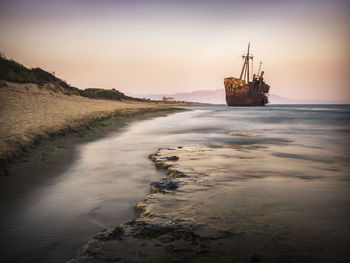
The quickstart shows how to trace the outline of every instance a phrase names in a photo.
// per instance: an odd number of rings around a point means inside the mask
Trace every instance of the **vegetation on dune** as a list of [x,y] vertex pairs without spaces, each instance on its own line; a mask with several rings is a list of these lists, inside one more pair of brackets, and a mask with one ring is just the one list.
[[123,93],[115,89],[108,90],[106,89],[89,88],[84,90],[77,89],[77,90],[81,96],[83,96],[91,98],[101,99],[118,100],[130,100],[141,101],[145,101],[145,99],[141,99],[127,96]]
[[62,87],[66,89],[73,90],[74,88],[67,84],[67,83],[56,77],[52,74],[43,70],[40,68],[33,68],[29,69],[15,61],[11,59],[10,60],[0,55],[0,79],[13,82],[24,83],[34,83],[40,85],[50,82],[59,84]]
[[56,77],[52,74],[39,68],[33,68],[29,69],[26,67],[13,60],[8,59],[1,55],[0,58],[0,79],[12,82],[23,83],[34,83],[40,85],[47,83],[54,83],[59,85],[63,88],[68,90],[77,92],[81,96],[97,99],[120,100],[147,101],[151,101],[148,99],[141,99],[128,96],[121,92],[115,89],[110,90],[106,89],[89,88],[84,90],[71,86],[64,81]]
[[36,83],[39,81],[38,80],[33,72],[22,65],[18,63],[13,60],[9,60],[3,57],[0,57],[0,79],[4,79],[4,80],[22,83],[28,82],[31,83]]

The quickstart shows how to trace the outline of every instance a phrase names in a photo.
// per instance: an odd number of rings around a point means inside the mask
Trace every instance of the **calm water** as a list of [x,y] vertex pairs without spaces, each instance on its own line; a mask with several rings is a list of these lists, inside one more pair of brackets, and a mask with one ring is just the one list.
[[[350,122],[350,106],[326,105],[270,105],[265,107],[231,108],[221,105],[188,107],[193,110],[130,124],[122,133],[116,133],[106,138],[78,146],[78,157],[67,171],[38,185],[28,192],[19,194],[15,200],[1,200],[0,243],[1,256],[4,262],[61,262],[72,257],[76,249],[103,228],[113,227],[134,216],[134,204],[149,193],[149,183],[164,176],[164,171],[157,171],[147,156],[162,147],[190,146],[231,147],[236,148],[249,146],[261,149],[267,148],[264,158],[265,165],[278,166],[277,159],[283,167],[283,172],[274,171],[279,177],[290,176],[300,179],[302,184],[315,184],[321,180],[337,187],[327,188],[327,194],[330,198],[334,197],[342,203],[338,206],[340,222],[350,219],[348,207],[350,199],[349,194]],[[4,176],[0,180],[3,187],[14,182]],[[254,169],[256,177],[265,170]],[[240,167],[245,166],[245,161],[241,160]]]

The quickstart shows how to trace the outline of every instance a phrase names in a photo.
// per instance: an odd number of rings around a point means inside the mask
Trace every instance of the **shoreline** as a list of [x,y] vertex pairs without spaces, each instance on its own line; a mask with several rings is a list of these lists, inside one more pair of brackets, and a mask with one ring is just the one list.
[[[115,132],[125,127],[128,123],[141,120],[159,117],[178,112],[186,111],[185,109],[179,108],[169,107],[147,108],[142,108],[126,113],[122,114],[118,111],[99,118],[83,119],[80,126],[72,127],[67,126],[65,130],[59,130],[52,133],[47,133],[45,137],[39,134],[36,137],[32,142],[20,147],[18,152],[12,154],[10,158],[4,159],[0,159],[0,176],[10,176],[18,171],[32,167],[42,166],[48,168],[57,163],[64,166],[69,165],[64,163],[74,161],[74,149],[77,144],[93,141],[105,137],[110,133]],[[58,170],[56,166],[53,170]],[[58,169],[63,171],[65,169]]]
[[[68,262],[183,262],[189,259],[195,259],[199,262],[229,262],[233,260],[241,262],[337,262],[337,256],[348,258],[349,254],[344,250],[347,238],[344,230],[346,207],[344,180],[348,178],[342,174],[348,166],[340,162],[337,166],[321,155],[329,153],[327,149],[316,148],[297,145],[286,136],[279,134],[269,137],[267,128],[262,127],[258,129],[232,129],[230,133],[221,129],[221,135],[215,142],[220,142],[228,136],[236,144],[187,145],[181,137],[176,140],[176,144],[156,144],[165,147],[142,153],[142,158],[150,158],[161,176],[148,181],[146,194],[129,205],[135,214],[124,219],[102,227],[74,249],[84,244]],[[69,138],[76,142],[87,142],[106,135],[117,127],[108,125],[109,120],[105,120],[99,133],[90,132],[64,137],[67,144],[70,145]],[[124,148],[133,153],[141,145],[136,133],[131,132],[131,136],[124,138],[125,145],[136,139],[131,148],[119,147],[123,144],[105,142],[107,149],[113,144],[112,155],[122,153]],[[172,132],[185,135],[189,128],[196,131],[197,125],[189,126],[187,121]],[[169,132],[168,127],[164,129],[137,129],[152,137],[157,133]],[[140,166],[135,165],[135,160],[129,156],[128,169],[135,167],[131,173],[136,174]],[[111,163],[114,168],[124,164],[123,158],[113,163],[114,158],[109,159],[103,166]],[[48,166],[64,169],[58,164],[50,165],[51,160],[41,161],[41,167]],[[310,168],[302,173],[296,167],[303,167],[307,163]],[[16,181],[16,177],[7,176],[2,178]],[[145,115],[139,115],[134,120],[145,119]],[[110,135],[124,134],[126,129]],[[125,124],[129,123],[130,118],[122,118]],[[149,113],[151,118],[162,113]],[[119,122],[117,130],[126,126]],[[32,177],[27,175],[27,182],[31,183]],[[97,155],[93,154],[89,159],[93,161]],[[334,199],[328,200],[328,194],[332,194]],[[265,164],[256,169],[256,163]],[[324,208],[328,211],[328,215],[324,215]],[[319,237],[317,242],[313,241],[315,236]],[[60,148],[52,154],[60,153]],[[151,173],[144,172],[143,177]],[[341,228],[343,234],[338,233]]]
[[[100,139],[108,138],[108,136],[118,136],[128,130],[129,126],[136,122],[167,116],[176,113],[182,112],[187,110],[180,108],[163,109],[143,111],[136,113],[98,121],[91,127],[62,135],[57,135],[53,137],[41,140],[39,144],[29,150],[27,154],[18,158],[11,162],[7,168],[9,176],[1,176],[2,183],[0,185],[0,206],[4,214],[9,215],[16,211],[18,206],[13,206],[13,204],[23,205],[24,200],[31,199],[35,193],[50,186],[54,182],[61,179],[58,178],[65,173],[79,157],[79,150],[81,145],[97,141]],[[74,247],[74,253],[64,260],[72,258],[75,254],[75,251],[90,238],[100,231],[102,227],[92,232],[91,235],[80,242],[78,246]],[[133,203],[129,210],[133,210]]]
[[56,90],[52,90],[49,85],[42,87],[31,83],[24,84],[8,82],[0,82],[0,175],[8,175],[5,169],[10,163],[15,161],[24,157],[44,141],[49,141],[54,138],[74,133],[83,136],[83,134],[100,127],[113,125],[113,121],[107,120],[130,118],[142,114],[146,114],[159,111],[173,111],[174,106],[180,106],[185,104],[172,104],[149,102],[127,101],[98,99],[94,99],[73,95],[68,95]]
[[10,162],[21,156],[32,148],[41,143],[42,140],[71,133],[76,133],[93,128],[100,125],[99,122],[107,119],[130,117],[147,112],[167,110],[175,106],[180,106],[186,104],[171,104],[151,102],[143,102],[128,100],[115,100],[95,99],[74,95],[68,95],[60,91],[51,89],[49,85],[41,87],[35,84],[28,83],[24,84],[0,81],[0,175],[5,173],[1,173],[1,168],[5,167]]

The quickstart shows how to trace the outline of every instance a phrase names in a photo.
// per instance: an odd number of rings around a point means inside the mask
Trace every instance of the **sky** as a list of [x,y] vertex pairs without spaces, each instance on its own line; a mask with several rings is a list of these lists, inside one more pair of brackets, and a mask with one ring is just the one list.
[[271,86],[271,93],[290,98],[326,100],[350,100],[350,15],[350,1],[342,0],[277,1],[273,0],[244,0],[233,1],[221,0],[209,1],[179,0],[175,1],[157,0],[150,1],[86,0],[0,0],[0,51],[7,57],[15,60],[28,67],[39,67],[55,74],[72,85],[81,88],[115,88],[130,94],[190,92],[196,90],[211,90],[223,88],[223,79],[230,76],[239,77],[242,64],[241,55],[245,52],[249,41],[254,57],[254,71],[258,70],[258,63],[262,61],[266,80]]

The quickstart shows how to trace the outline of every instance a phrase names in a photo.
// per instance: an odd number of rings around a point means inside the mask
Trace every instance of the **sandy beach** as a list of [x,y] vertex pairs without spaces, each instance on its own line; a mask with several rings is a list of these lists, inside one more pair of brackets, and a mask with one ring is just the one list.
[[56,134],[63,134],[86,127],[93,121],[121,116],[128,116],[139,113],[169,109],[169,105],[146,102],[124,101],[118,101],[87,98],[68,93],[63,90],[59,90],[50,83],[40,87],[36,84],[21,84],[4,81],[0,81],[0,160],[5,161],[21,154],[26,148],[40,139],[49,137]]

